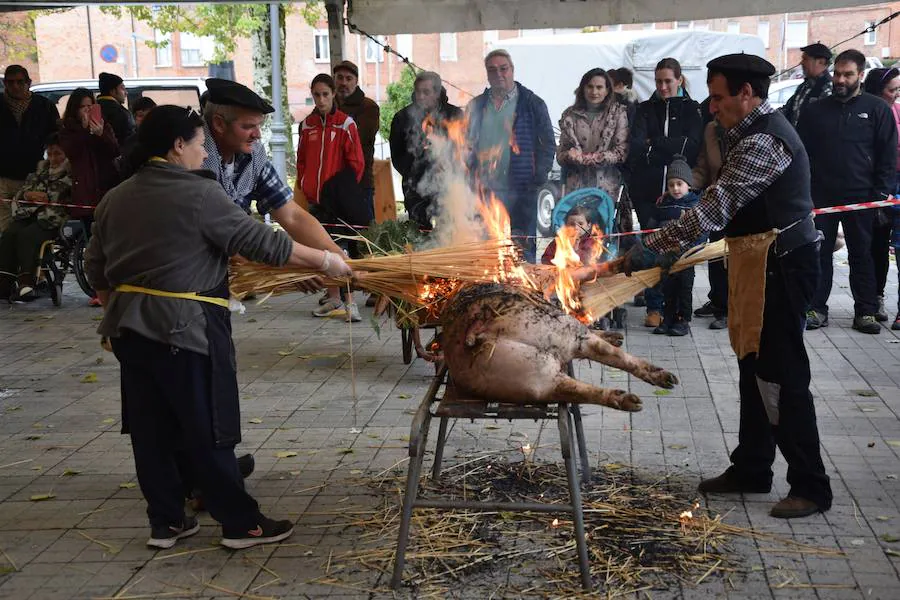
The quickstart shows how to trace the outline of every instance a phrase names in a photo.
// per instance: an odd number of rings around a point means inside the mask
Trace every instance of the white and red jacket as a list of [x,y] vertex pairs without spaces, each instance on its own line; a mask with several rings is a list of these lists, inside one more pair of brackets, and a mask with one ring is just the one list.
[[310,204],[317,204],[323,184],[347,166],[352,167],[358,183],[361,179],[365,166],[361,143],[355,122],[346,114],[335,108],[324,119],[316,110],[303,120],[299,136],[297,156],[297,170],[300,188]]

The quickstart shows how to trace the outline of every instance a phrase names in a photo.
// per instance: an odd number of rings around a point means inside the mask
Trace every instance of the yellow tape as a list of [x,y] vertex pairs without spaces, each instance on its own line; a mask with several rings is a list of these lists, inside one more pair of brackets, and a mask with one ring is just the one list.
[[228,299],[213,297],[201,296],[194,292],[173,292],[158,290],[125,284],[115,287],[115,292],[132,293],[139,293],[154,296],[190,300],[209,303],[227,308],[229,308],[229,303]]

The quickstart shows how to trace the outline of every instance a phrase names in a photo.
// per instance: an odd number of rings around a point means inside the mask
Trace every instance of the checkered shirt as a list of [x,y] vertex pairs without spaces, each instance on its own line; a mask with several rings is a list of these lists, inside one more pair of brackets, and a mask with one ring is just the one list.
[[234,158],[234,168],[233,177],[226,177],[226,170],[210,130],[205,125],[205,148],[208,154],[203,164],[203,168],[212,171],[226,192],[233,201],[249,214],[252,200],[257,202],[257,211],[264,215],[283,206],[293,198],[292,190],[281,179],[267,156],[261,143],[256,142],[250,154],[236,154]]
[[657,252],[679,251],[685,246],[692,244],[705,232],[723,229],[741,208],[761,195],[790,165],[792,157],[781,141],[769,134],[754,134],[743,138],[744,132],[761,116],[775,111],[765,100],[736,126],[726,131],[725,138],[727,154],[720,176],[715,184],[705,190],[697,206],[684,212],[680,218],[666,225],[660,231],[645,235],[644,245]]

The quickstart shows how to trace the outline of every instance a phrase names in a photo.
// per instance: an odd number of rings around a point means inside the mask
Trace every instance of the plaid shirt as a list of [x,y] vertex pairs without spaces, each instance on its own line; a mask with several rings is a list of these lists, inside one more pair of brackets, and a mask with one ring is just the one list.
[[762,133],[742,137],[750,125],[762,115],[775,112],[766,100],[756,107],[736,126],[726,131],[725,138],[727,153],[720,176],[716,183],[706,189],[696,207],[685,211],[679,219],[668,224],[659,231],[645,236],[644,245],[657,252],[676,251],[700,238],[703,233],[723,229],[741,208],[761,195],[790,165],[792,157],[781,141],[771,135]]
[[263,215],[280,208],[293,198],[292,190],[280,178],[266,154],[262,144],[256,142],[250,154],[236,154],[233,163],[234,168],[232,177],[226,177],[226,168],[210,131],[205,125],[205,148],[208,154],[203,164],[203,168],[212,171],[221,185],[232,200],[250,215],[251,201],[257,201],[257,211]]

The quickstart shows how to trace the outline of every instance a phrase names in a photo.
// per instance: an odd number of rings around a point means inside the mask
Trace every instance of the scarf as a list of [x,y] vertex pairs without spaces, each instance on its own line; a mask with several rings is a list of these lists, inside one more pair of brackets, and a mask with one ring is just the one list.
[[16,100],[7,94],[3,94],[4,98],[14,117],[17,123],[21,125],[22,118],[30,103],[33,94],[29,91],[23,100]]

